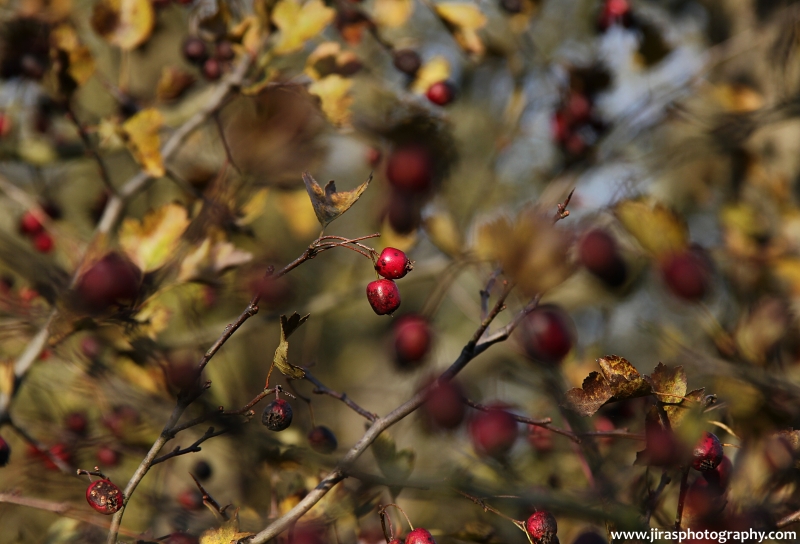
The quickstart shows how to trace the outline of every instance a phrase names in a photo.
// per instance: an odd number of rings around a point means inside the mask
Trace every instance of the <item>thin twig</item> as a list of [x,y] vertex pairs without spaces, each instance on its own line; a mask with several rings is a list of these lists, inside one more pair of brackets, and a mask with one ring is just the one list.
[[14,420],[9,417],[7,421],[9,426],[18,434],[40,454],[44,456],[56,466],[62,473],[69,474],[75,474],[75,469],[72,467],[62,459],[52,453],[47,446],[43,444],[30,435],[25,428],[17,424]]
[[563,203],[559,203],[557,206],[557,211],[554,218],[554,224],[561,220],[569,216],[570,212],[567,208],[575,190],[574,187],[567,196]]
[[[645,523],[649,524],[652,515],[665,488],[671,481],[667,473],[666,469],[662,471],[662,472],[659,484],[655,491],[649,492],[644,515]],[[649,488],[649,482],[648,484],[648,490]]]
[[198,488],[202,494],[203,502],[211,509],[224,521],[228,521],[230,518],[226,511],[226,508],[221,508],[219,504],[207,491],[201,484],[194,474],[189,473]]
[[186,454],[201,451],[200,444],[211,438],[225,434],[229,430],[225,429],[215,432],[213,427],[210,427],[205,433],[190,446],[182,449],[178,446],[171,452],[153,460],[150,466],[154,466],[175,457]]
[[98,165],[103,183],[111,194],[116,195],[117,191],[112,182],[110,174],[105,163],[95,147],[92,143],[90,138],[84,127],[77,117],[68,100],[66,103],[66,116],[72,122],[76,128],[80,138],[89,153]]
[[360,415],[373,423],[378,418],[377,414],[369,412],[361,407],[347,396],[346,393],[340,393],[327,387],[324,384],[311,374],[307,368],[303,368],[305,375],[305,379],[312,383],[316,387],[313,391],[314,394],[323,394],[328,395],[341,401],[347,406]]
[[527,533],[524,522],[515,519],[503,513],[489,505],[483,499],[476,497],[455,488],[456,492],[475,503],[486,512],[491,512],[513,523],[518,528]]
[[488,315],[489,308],[488,304],[492,290],[497,279],[502,273],[502,268],[500,267],[494,269],[489,278],[483,290],[480,291],[481,305],[481,320],[485,319]]
[[[533,419],[508,412],[516,421],[522,423],[547,429],[553,432],[564,436],[577,443],[581,442],[580,438],[574,433],[555,427],[551,425],[551,418],[547,418],[539,420]],[[492,410],[492,408],[475,402],[464,397],[463,402],[471,407],[481,411],[488,412]]]
[[679,497],[675,522],[675,529],[680,531],[685,500],[688,488],[688,483],[689,467],[682,468],[682,473],[680,486]]

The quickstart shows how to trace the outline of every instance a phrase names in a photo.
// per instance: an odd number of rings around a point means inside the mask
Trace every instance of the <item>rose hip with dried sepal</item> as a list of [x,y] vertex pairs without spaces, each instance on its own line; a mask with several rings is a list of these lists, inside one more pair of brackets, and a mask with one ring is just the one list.
[[555,544],[558,542],[557,531],[557,523],[555,517],[548,512],[539,510],[530,515],[526,521],[525,527],[534,544]]
[[389,279],[381,279],[368,283],[366,290],[367,298],[372,308],[377,315],[384,315],[391,314],[399,308],[401,303],[399,291],[395,282]]
[[266,406],[262,414],[262,424],[266,426],[269,430],[276,432],[282,431],[288,428],[291,424],[293,416],[293,412],[290,404],[284,399],[277,398]]
[[105,515],[110,515],[115,513],[122,507],[123,499],[122,494],[118,486],[117,486],[105,478],[91,482],[86,491],[86,499],[90,506],[96,511]]
[[717,436],[711,433],[704,431],[702,436],[695,446],[693,452],[693,456],[692,467],[702,472],[716,469],[723,459],[723,447]]
[[399,279],[404,277],[409,271],[413,270],[413,261],[410,261],[404,252],[396,248],[386,247],[381,253],[377,260],[375,267],[376,271],[383,277],[387,279]]

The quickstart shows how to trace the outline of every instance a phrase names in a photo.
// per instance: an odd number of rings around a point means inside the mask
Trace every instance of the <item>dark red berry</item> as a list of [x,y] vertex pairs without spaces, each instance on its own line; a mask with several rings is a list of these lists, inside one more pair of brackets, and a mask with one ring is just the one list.
[[205,79],[209,81],[216,81],[221,77],[222,73],[222,66],[219,60],[214,58],[210,58],[203,63],[202,68],[202,73]]
[[98,462],[101,467],[114,467],[118,465],[120,458],[120,454],[114,449],[109,446],[101,446],[97,451],[97,455],[96,455]]
[[370,146],[367,150],[366,154],[366,158],[367,162],[371,167],[375,167],[379,164],[382,157],[381,150],[375,147]]
[[191,511],[198,510],[203,507],[203,494],[197,489],[186,489],[178,495],[177,499],[179,504],[185,509]]
[[711,489],[719,493],[724,492],[728,487],[732,470],[732,462],[728,457],[723,455],[723,459],[715,469],[702,472],[702,481]]
[[276,399],[267,405],[262,414],[262,424],[272,431],[278,432],[287,429],[290,425],[292,421],[293,413],[291,406],[285,399]]
[[463,400],[465,396],[463,391],[457,382],[450,381],[436,385],[431,388],[425,401],[422,407],[423,412],[434,426],[444,429],[453,429],[459,426],[464,419],[466,409]]
[[368,283],[366,290],[367,298],[372,308],[377,315],[382,315],[391,314],[399,308],[401,303],[399,291],[394,281],[387,279],[381,279]]
[[[613,422],[608,418],[600,414],[594,422],[595,431],[602,432],[610,432],[615,430],[616,428]],[[598,443],[603,444],[608,444],[612,442],[612,437],[598,437],[597,439]]]
[[43,231],[43,225],[35,215],[30,211],[26,211],[20,219],[19,228],[20,233],[27,236],[33,236]]
[[487,412],[481,411],[477,413],[470,423],[469,430],[473,445],[479,453],[495,457],[502,457],[510,451],[518,436],[518,423],[511,414],[500,407],[491,407]]
[[668,256],[661,264],[662,277],[671,293],[680,298],[689,301],[697,301],[703,298],[711,287],[711,273],[710,266],[705,256],[696,250],[688,250]]
[[65,427],[70,431],[76,434],[81,435],[85,434],[88,424],[88,420],[86,416],[83,412],[72,412],[65,417]]
[[322,426],[315,426],[308,434],[309,446],[318,453],[327,454],[333,453],[337,449],[338,443],[335,435],[328,427]]
[[413,366],[424,358],[427,354],[431,347],[432,335],[430,326],[425,318],[416,314],[408,314],[397,320],[394,325],[394,344],[396,360],[401,367]]
[[403,251],[395,248],[387,247],[382,251],[375,264],[375,268],[379,275],[387,279],[400,279],[413,269],[413,262],[409,260]]
[[716,469],[722,461],[723,457],[723,447],[717,436],[711,433],[704,431],[702,436],[695,446],[693,453],[692,467],[699,471],[707,471]]
[[54,242],[52,238],[48,233],[43,231],[36,234],[33,238],[33,243],[34,247],[38,252],[43,253],[48,253],[52,250],[54,246]]
[[122,506],[123,498],[120,489],[114,484],[106,479],[93,481],[88,487],[86,493],[86,498],[91,507],[98,512],[105,515],[110,515],[118,511]]
[[584,267],[592,274],[611,287],[618,287],[625,282],[627,275],[626,265],[620,254],[614,239],[609,233],[602,229],[598,228],[590,231],[584,235],[580,242],[579,249],[579,258]]
[[386,173],[389,183],[398,190],[410,193],[420,193],[429,189],[433,180],[433,162],[429,151],[424,147],[413,144],[394,150],[387,160]]
[[204,481],[208,479],[212,476],[213,472],[211,465],[205,460],[201,460],[196,462],[192,469],[191,473],[200,480]]
[[455,86],[450,81],[441,81],[431,85],[426,92],[426,96],[428,100],[437,105],[442,106],[448,105],[454,100],[456,92]]
[[189,62],[198,66],[202,66],[208,58],[208,54],[206,44],[200,37],[190,36],[185,39],[183,43],[182,50],[185,59]]
[[0,436],[0,467],[6,466],[9,462],[11,451],[10,447],[6,441]]
[[557,523],[555,517],[547,511],[537,511],[530,515],[527,520],[525,526],[528,533],[535,544],[555,544],[557,541]]
[[115,305],[124,305],[133,302],[137,297],[142,278],[142,274],[138,267],[123,256],[115,252],[111,252],[95,263],[82,274],[75,288],[79,303],[90,312],[97,313],[103,312]]
[[559,363],[571,350],[575,341],[574,325],[568,315],[557,306],[549,305],[544,305],[533,310],[525,319],[521,328],[524,348],[529,356],[536,360],[548,363]]
[[422,61],[418,53],[411,49],[401,49],[394,52],[393,63],[398,70],[410,76],[414,76],[421,66]]
[[185,533],[179,532],[181,533],[173,533],[169,535],[166,539],[162,541],[165,544],[199,544],[199,540],[198,537]]
[[228,61],[232,60],[235,56],[235,52],[230,41],[226,40],[218,41],[215,48],[215,58],[221,61]]
[[536,426],[531,426],[528,435],[528,441],[535,450],[540,453],[546,453],[552,451],[553,447],[552,432],[544,428]]
[[429,531],[423,528],[416,528],[407,535],[405,539],[405,544],[435,544],[435,540]]

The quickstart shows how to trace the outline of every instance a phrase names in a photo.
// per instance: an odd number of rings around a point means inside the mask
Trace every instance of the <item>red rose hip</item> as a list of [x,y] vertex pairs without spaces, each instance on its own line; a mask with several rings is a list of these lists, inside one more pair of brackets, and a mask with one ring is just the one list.
[[461,424],[465,417],[464,392],[457,382],[450,381],[434,385],[430,390],[422,407],[423,412],[434,426],[443,429],[455,429]]
[[430,349],[432,338],[431,329],[426,319],[421,316],[414,314],[408,314],[398,319],[394,326],[394,344],[396,360],[402,367],[411,366],[420,361],[426,356]]
[[91,312],[100,313],[115,305],[122,305],[136,300],[142,279],[142,274],[139,268],[125,257],[115,252],[111,252],[95,263],[84,272],[78,281],[75,290],[78,297],[78,302]]
[[702,436],[695,446],[693,453],[692,467],[702,472],[716,469],[722,461],[723,457],[723,447],[717,436],[711,433],[704,431]]
[[366,289],[367,298],[372,308],[377,315],[384,315],[391,314],[399,308],[401,302],[398,288],[394,281],[387,279],[381,279],[369,283]]
[[688,250],[669,256],[661,265],[661,273],[665,283],[671,293],[679,298],[692,302],[702,299],[711,287],[711,272],[709,264],[704,255],[696,250]]
[[87,489],[86,494],[87,501],[92,508],[98,512],[105,515],[110,515],[118,511],[122,506],[122,494],[119,488],[107,479],[101,479],[91,483]]
[[499,407],[491,407],[489,411],[478,413],[471,421],[469,430],[473,445],[478,452],[493,457],[502,457],[510,451],[518,437],[518,427],[517,422],[511,414]]
[[398,190],[410,193],[420,193],[429,189],[433,180],[433,162],[429,151],[424,147],[417,145],[409,145],[394,150],[387,160],[386,173],[389,183]]
[[545,305],[535,309],[526,317],[521,329],[523,336],[523,346],[528,355],[536,360],[548,363],[559,363],[571,350],[575,341],[574,327],[571,320],[567,314],[557,306]]
[[525,527],[528,533],[535,544],[554,544],[558,542],[557,535],[557,522],[553,515],[545,511],[536,511],[526,521]]
[[407,535],[405,540],[405,544],[435,544],[435,540],[429,531],[423,528],[416,528]]
[[444,106],[449,104],[455,99],[455,88],[453,84],[448,81],[441,81],[431,85],[427,90],[426,96],[430,102],[440,106]]
[[383,277],[387,279],[398,279],[404,277],[407,273],[413,269],[413,262],[409,260],[403,251],[390,247],[386,247],[381,253],[377,260],[375,267],[376,271]]
[[625,282],[627,275],[626,265],[619,253],[616,242],[612,236],[604,230],[598,228],[590,231],[581,239],[579,246],[579,258],[584,267],[593,275],[611,287],[618,287]]

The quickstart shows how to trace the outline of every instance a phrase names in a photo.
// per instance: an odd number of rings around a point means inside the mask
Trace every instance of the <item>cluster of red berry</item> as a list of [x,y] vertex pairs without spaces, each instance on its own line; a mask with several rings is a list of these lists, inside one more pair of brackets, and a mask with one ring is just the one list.
[[[33,245],[36,250],[41,253],[48,253],[52,251],[54,247],[54,242],[52,236],[45,229],[40,219],[41,217],[29,209],[22,216],[19,221],[18,229],[21,234],[31,239]],[[42,207],[42,211],[51,219],[58,219],[61,215],[60,209],[56,206],[52,204],[46,204]]]
[[[185,59],[190,63],[197,66],[206,80],[211,81],[218,80],[235,56],[235,52],[230,41],[226,40],[220,40],[211,46],[202,39],[195,36],[190,36],[185,39],[182,46],[182,52]],[[209,52],[210,47],[214,50]]]
[[375,265],[376,272],[384,278],[370,282],[366,289],[367,298],[372,308],[377,315],[385,315],[394,313],[400,307],[401,301],[399,291],[394,280],[402,278],[413,269],[413,262],[408,259],[404,252],[398,249],[387,247],[380,254]]

